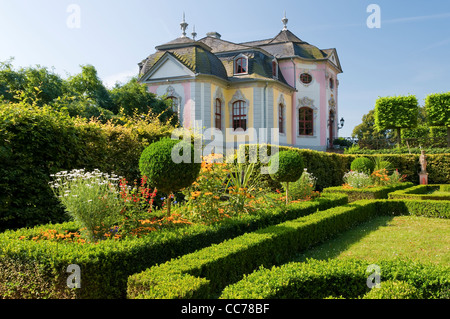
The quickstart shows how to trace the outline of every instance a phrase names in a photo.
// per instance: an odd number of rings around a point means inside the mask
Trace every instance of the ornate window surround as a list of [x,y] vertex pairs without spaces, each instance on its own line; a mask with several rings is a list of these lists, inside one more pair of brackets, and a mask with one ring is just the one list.
[[278,112],[277,111],[278,117],[278,121],[279,123],[280,111],[280,106],[282,106],[282,108],[283,114],[281,114],[283,122],[283,132],[279,132],[279,135],[282,136],[286,136],[287,123],[286,119],[287,113],[287,108],[286,103],[284,98],[284,94],[280,94],[280,95],[277,102],[277,106]]
[[233,129],[233,104],[238,101],[243,101],[245,106],[245,114],[247,122],[247,130],[245,131],[232,131],[232,134],[239,134],[246,133],[249,127],[249,119],[248,117],[250,105],[249,101],[242,93],[240,89],[238,89],[235,93],[232,98],[228,103],[229,115],[229,127]]
[[225,107],[225,100],[223,94],[222,88],[221,87],[217,87],[213,97],[213,106],[212,104],[214,119],[213,123],[215,128],[215,114],[216,104],[216,100],[220,100],[221,104],[221,122],[222,130],[225,129],[225,115],[224,117],[225,111],[224,113]]
[[[295,116],[296,120],[295,123],[296,134],[297,138],[317,138],[317,131],[318,133],[317,124],[318,108],[314,106],[314,100],[311,99],[305,96],[306,97],[300,98],[298,99],[298,103],[296,107],[296,112]],[[312,108],[313,112],[313,134],[311,135],[299,135],[299,109],[304,107]]]
[[166,90],[166,98],[174,97],[176,98],[178,103],[177,108],[177,114],[180,115],[182,102],[182,98],[176,91],[172,86],[168,86]]

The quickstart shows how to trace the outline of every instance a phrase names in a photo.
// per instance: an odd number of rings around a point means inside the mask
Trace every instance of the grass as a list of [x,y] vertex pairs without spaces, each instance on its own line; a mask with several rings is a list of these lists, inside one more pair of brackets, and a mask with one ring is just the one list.
[[450,220],[411,216],[405,216],[391,217],[383,216],[363,224],[297,256],[294,261],[304,261],[308,258],[320,259],[339,258],[356,258],[374,262],[381,259],[407,258],[423,262],[430,262],[438,264],[450,264]]

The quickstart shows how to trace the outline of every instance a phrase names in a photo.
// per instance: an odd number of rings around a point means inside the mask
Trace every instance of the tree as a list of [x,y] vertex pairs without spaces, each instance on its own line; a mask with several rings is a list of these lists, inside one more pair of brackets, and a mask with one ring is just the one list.
[[417,126],[419,112],[419,108],[417,98],[412,95],[408,96],[382,97],[377,99],[375,107],[375,129],[378,131],[389,129],[395,129],[397,133],[398,146],[401,144],[401,128],[412,128]]
[[374,126],[375,124],[375,110],[373,109],[368,112],[367,114],[363,115],[362,119],[362,123],[358,125],[354,128],[352,133],[352,137],[360,140],[367,139],[385,139],[389,137],[389,130],[385,130],[379,131],[375,130]]
[[425,102],[425,106],[427,114],[428,122],[429,126],[434,127],[447,127],[447,146],[450,147],[450,92],[446,93],[430,94],[426,97]]
[[154,115],[158,115],[161,121],[164,122],[175,116],[175,115],[170,106],[168,100],[157,98],[155,94],[148,92],[146,85],[138,82],[136,78],[132,78],[129,82],[121,86],[117,85],[110,91],[115,110],[121,111],[128,116],[132,116],[136,113],[144,113],[146,114],[150,112]]
[[81,66],[82,70],[81,73],[71,77],[67,80],[69,90],[68,94],[77,95],[82,95],[96,102],[97,106],[107,110],[109,110],[116,114],[118,111],[114,106],[114,104],[109,92],[97,75],[97,72],[94,66],[90,65]]
[[23,101],[29,103],[33,103],[40,106],[51,104],[55,99],[63,94],[64,90],[64,80],[57,74],[45,67],[38,66],[32,67],[22,68],[18,70],[14,70],[10,59],[10,61],[0,63],[0,94],[4,100],[11,102],[18,102]]
[[285,151],[279,152],[271,156],[269,163],[269,173],[272,179],[281,183],[286,183],[286,204],[290,203],[289,202],[289,182],[294,182],[298,180],[301,176],[304,170],[304,164],[302,156],[296,151],[292,150]]

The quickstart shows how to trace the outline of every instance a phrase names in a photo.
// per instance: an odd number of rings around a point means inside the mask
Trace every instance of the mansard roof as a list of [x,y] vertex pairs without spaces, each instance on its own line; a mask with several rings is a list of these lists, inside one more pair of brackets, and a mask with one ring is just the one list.
[[[302,40],[285,28],[274,37],[269,39],[239,43],[235,43],[221,39],[220,33],[212,32],[205,37],[197,41],[185,36],[173,40],[165,44],[156,47],[156,52],[139,63],[141,77],[148,73],[155,64],[166,54],[170,54],[196,74],[213,75],[225,80],[233,82],[251,79],[263,79],[280,82],[285,85],[289,86],[282,73],[278,71],[278,78],[274,78],[272,71],[272,63],[273,59],[296,58],[315,61],[329,60],[333,55],[333,62],[337,69],[342,72],[335,48],[323,50]],[[234,76],[234,60],[239,53],[248,57],[248,72],[244,75]]]
[[221,61],[212,53],[210,48],[202,43],[186,37],[184,38],[179,38],[160,46],[156,47],[157,52],[151,55],[139,63],[140,69],[140,77],[142,77],[149,72],[152,68],[164,55],[169,54],[175,58],[181,63],[188,68],[195,74],[201,74],[214,75],[227,81],[227,73]]

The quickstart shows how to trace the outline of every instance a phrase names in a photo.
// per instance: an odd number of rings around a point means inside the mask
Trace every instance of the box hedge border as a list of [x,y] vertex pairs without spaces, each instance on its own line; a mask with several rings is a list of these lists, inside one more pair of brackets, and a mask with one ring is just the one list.
[[450,218],[450,201],[376,200],[361,200],[293,220],[288,221],[249,233],[243,235],[180,257],[133,275],[129,277],[127,293],[129,299],[158,299],[213,298],[218,297],[222,289],[229,285],[242,279],[243,275],[251,273],[260,266],[267,267],[286,262],[296,253],[330,238],[361,223],[381,215],[413,215],[446,218]]
[[[94,244],[83,245],[72,243],[62,243],[46,241],[19,240],[21,236],[32,237],[47,229],[76,231],[76,226],[73,222],[45,225],[5,232],[0,234],[0,295],[4,298],[86,298],[93,299],[122,298],[126,297],[127,277],[132,274],[141,271],[151,266],[194,251],[203,247],[271,225],[317,212],[317,211],[348,203],[347,196],[342,194],[324,194],[313,201],[296,203],[292,203],[286,208],[275,208],[264,214],[247,216],[241,219],[233,219],[223,223],[209,226],[196,225],[170,230],[155,232],[145,237],[115,241],[110,240]],[[81,267],[82,289],[69,289],[66,284],[67,276],[66,269],[69,264],[76,264]]]
[[[368,266],[374,264],[380,267],[381,288],[371,288],[375,290],[382,289],[388,281],[399,282],[405,282],[418,291],[414,298],[432,299],[449,297],[448,292],[450,288],[450,267],[445,265],[437,265],[430,263],[423,264],[415,261],[398,259],[394,260],[382,260],[375,262],[352,259],[340,260],[336,259],[326,260],[309,259],[305,262],[293,262],[267,269],[262,267],[251,274],[246,276],[240,281],[225,288],[219,298],[224,299],[280,299],[284,298],[291,299],[322,299],[332,297],[352,299],[370,298],[373,292],[367,285],[367,279],[372,272],[367,272]],[[403,290],[391,293],[390,298],[401,297]]]
[[342,186],[328,187],[323,190],[324,193],[342,193],[347,194],[350,202],[365,199],[388,199],[389,193],[399,190],[410,188],[414,186],[414,184],[410,182],[405,182],[399,184],[387,186],[381,186],[366,188],[353,188],[349,189]]
[[429,194],[430,191],[437,190],[442,191],[440,192],[448,191],[450,185],[435,185],[430,184],[426,185],[419,185],[406,189],[395,191],[388,194],[389,199],[406,199],[427,200],[425,199],[432,200],[450,200],[450,194]]
[[[251,144],[241,146],[246,157],[254,156],[260,166],[261,165],[259,153],[261,147],[263,147],[262,154],[272,155],[272,148],[278,148],[279,151],[292,150],[298,151],[303,157],[305,165],[308,169],[308,171],[318,178],[317,188],[321,191],[324,188],[342,185],[344,174],[350,170],[351,163],[355,158],[362,157],[372,158],[381,156],[391,162],[394,169],[397,169],[401,175],[406,175],[406,181],[414,183],[416,186],[419,182],[419,176],[418,174],[421,170],[419,159],[420,154],[353,154],[342,154],[317,151],[286,146],[276,146],[268,144]],[[426,154],[427,158],[427,163],[428,181],[432,184],[446,184],[450,179],[450,154],[446,153],[444,154]]]

